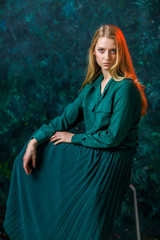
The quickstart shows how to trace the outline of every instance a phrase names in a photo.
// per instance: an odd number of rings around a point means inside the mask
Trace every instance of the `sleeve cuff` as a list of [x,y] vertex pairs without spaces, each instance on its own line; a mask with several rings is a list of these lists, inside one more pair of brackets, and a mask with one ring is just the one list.
[[47,138],[41,130],[39,130],[39,131],[33,134],[32,137],[33,138],[34,138],[38,141],[38,145],[41,144],[47,140],[48,140],[48,136]]
[[72,136],[71,142],[75,144],[81,144],[82,139],[83,139],[85,134],[76,134]]

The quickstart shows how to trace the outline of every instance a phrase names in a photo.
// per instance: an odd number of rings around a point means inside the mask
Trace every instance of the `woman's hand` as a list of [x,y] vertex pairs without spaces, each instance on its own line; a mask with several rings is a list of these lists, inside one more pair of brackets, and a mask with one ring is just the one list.
[[30,140],[27,146],[27,148],[25,154],[23,158],[23,167],[27,175],[30,174],[31,174],[32,170],[32,169],[29,165],[30,161],[32,161],[32,165],[35,169],[36,165],[36,147],[38,144],[37,140],[33,138],[34,139]]
[[56,145],[63,142],[67,143],[71,143],[71,139],[74,134],[75,136],[75,134],[67,132],[56,132],[54,135],[49,138],[50,142],[57,141],[53,144]]

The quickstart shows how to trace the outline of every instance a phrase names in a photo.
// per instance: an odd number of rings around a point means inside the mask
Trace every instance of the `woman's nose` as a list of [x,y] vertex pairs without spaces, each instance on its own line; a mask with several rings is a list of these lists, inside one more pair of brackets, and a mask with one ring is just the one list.
[[105,54],[105,59],[108,60],[109,60],[110,56],[108,51],[106,51]]

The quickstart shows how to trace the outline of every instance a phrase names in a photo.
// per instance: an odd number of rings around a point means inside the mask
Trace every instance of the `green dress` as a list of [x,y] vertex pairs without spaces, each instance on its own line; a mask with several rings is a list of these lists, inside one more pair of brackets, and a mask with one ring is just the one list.
[[[23,166],[23,158],[28,141],[20,153],[14,161],[4,224],[4,229],[11,239],[22,240],[108,240],[115,220],[120,214],[121,210],[121,204],[130,183],[133,160],[135,155],[138,143],[138,125],[140,120],[141,108],[141,97],[136,87],[131,79],[125,79],[119,82],[111,78],[105,88],[101,96],[101,82],[103,78],[102,72],[94,82],[85,86],[73,103],[67,105],[62,114],[54,119],[48,124],[43,125],[28,139],[36,138],[39,144],[37,148],[37,164],[31,175],[26,175]],[[76,134],[72,138],[71,143],[63,143],[55,145],[47,140],[57,131],[67,131],[82,120],[84,120],[85,126],[85,132]]]

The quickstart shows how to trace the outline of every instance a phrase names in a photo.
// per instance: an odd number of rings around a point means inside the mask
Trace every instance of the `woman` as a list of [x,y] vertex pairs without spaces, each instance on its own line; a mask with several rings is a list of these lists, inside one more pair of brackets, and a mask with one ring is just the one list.
[[[124,36],[120,29],[116,26],[109,24],[100,27],[95,33],[89,51],[89,59],[88,70],[85,81],[82,85],[80,93],[73,103],[69,104],[64,110],[63,114],[55,118],[48,124],[42,125],[40,129],[34,133],[24,147],[14,163],[8,199],[7,204],[7,208],[4,225],[5,230],[11,239],[42,240],[104,240],[109,239],[115,218],[119,216],[121,208],[122,201],[130,183],[131,173],[134,156],[137,147],[138,131],[138,125],[142,116],[146,114],[147,106],[147,101],[142,87],[135,74],[131,59]],[[76,134],[71,133],[65,130],[70,129],[84,119],[85,125],[85,132]]]

